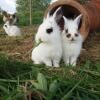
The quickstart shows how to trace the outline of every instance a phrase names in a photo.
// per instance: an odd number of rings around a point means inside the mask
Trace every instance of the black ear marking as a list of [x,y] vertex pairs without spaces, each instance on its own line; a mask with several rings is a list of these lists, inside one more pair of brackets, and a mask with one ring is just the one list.
[[45,31],[49,34],[51,34],[53,32],[53,28],[49,28]]

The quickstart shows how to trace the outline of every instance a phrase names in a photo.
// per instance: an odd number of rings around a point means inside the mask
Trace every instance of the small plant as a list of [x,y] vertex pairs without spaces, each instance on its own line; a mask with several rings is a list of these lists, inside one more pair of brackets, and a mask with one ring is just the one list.
[[38,44],[37,42],[35,46],[37,46],[42,43],[44,42],[40,39],[39,40]]
[[37,82],[31,81],[30,80],[31,84],[38,90],[42,90],[41,91],[47,92],[47,81],[45,77],[42,73],[39,73],[37,77]]

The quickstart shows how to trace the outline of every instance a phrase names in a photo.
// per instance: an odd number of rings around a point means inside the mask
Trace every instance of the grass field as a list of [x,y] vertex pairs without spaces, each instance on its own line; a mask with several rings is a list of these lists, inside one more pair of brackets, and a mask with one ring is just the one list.
[[[65,66],[62,60],[61,63],[61,67],[59,68],[49,68],[43,65],[34,65],[31,60],[30,58],[31,54],[31,51],[35,44],[34,43],[34,36],[36,32],[38,26],[33,26],[31,27],[21,27],[22,32],[26,35],[20,37],[8,37],[7,35],[1,34],[0,35],[0,100],[99,100],[100,98],[100,34],[98,33],[93,33],[87,40],[84,44],[84,48],[82,51],[81,55],[78,60],[78,63],[76,68],[72,68],[71,66]],[[0,33],[4,33],[3,29],[1,27],[0,32]]]

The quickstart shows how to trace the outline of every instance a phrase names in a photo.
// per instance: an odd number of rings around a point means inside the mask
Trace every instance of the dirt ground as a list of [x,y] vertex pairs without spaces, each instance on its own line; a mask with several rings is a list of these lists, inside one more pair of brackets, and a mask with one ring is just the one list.
[[[11,57],[15,59],[21,60],[24,61],[31,61],[30,56],[31,58],[31,53],[32,49],[34,46],[34,36],[37,29],[37,26],[34,26],[30,27],[23,27],[21,28],[22,32],[22,33],[26,34],[20,37],[8,37],[8,36],[3,34],[3,35],[0,34],[0,53],[2,53],[6,54]],[[100,64],[100,34],[99,32],[95,32],[93,33],[89,33],[91,34],[87,39],[84,44],[84,46],[82,50],[81,57],[80,55],[80,60],[81,62],[85,60],[85,59],[89,59],[95,62],[99,62]],[[0,33],[5,33],[4,32],[4,31],[1,27],[0,29]]]
[[83,56],[84,58],[88,58],[95,62],[99,62],[100,64],[100,32],[93,32],[95,33],[90,33],[88,37],[84,43],[83,48],[82,56],[81,57]]

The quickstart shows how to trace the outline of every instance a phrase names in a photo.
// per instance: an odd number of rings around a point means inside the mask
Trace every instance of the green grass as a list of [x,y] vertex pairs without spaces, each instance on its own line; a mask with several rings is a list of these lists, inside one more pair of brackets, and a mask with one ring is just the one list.
[[[42,23],[43,18],[41,16],[45,15],[44,14],[44,12],[42,11],[36,11],[38,12],[34,12],[32,15],[32,23],[33,25],[37,25],[41,23]],[[26,14],[18,14],[19,22],[16,24],[19,26],[28,26],[30,22],[29,19],[29,13],[24,13]],[[2,26],[4,24],[1,16],[0,17],[0,25]]]
[[31,63],[27,63],[16,60],[13,59],[3,54],[0,54],[0,92],[1,100],[27,100],[27,97],[32,99],[33,100],[76,100],[99,100],[100,98],[100,63],[92,63],[92,62],[88,60],[84,61],[84,65],[83,65],[79,68],[75,68],[67,67],[63,64],[61,62],[61,67],[59,68],[49,68],[43,65],[34,65]]
[[[45,15],[44,14],[44,12],[42,11],[34,11],[32,14],[32,24],[35,25],[42,23],[43,18],[41,16]],[[18,25],[22,26],[26,26],[29,25],[29,13],[25,13],[23,14],[18,14],[19,18],[19,20]]]
[[[65,66],[63,62],[61,60],[60,68],[49,68],[43,65],[34,65],[31,60],[30,58],[31,50],[32,49],[34,45],[34,41],[33,36],[34,35],[36,31],[38,26],[33,26],[31,27],[23,27],[21,28],[23,32],[27,33],[27,34],[21,37],[9,37],[6,35],[0,35],[0,53],[4,54],[0,54],[0,100],[27,100],[26,98],[32,98],[28,100],[98,100],[99,100],[100,96],[100,74],[99,45],[99,34],[95,35],[95,39],[90,39],[93,41],[88,41],[88,43],[86,49],[87,51],[90,47],[91,50],[83,53],[82,54],[78,60],[78,65],[75,69],[70,66]],[[2,28],[0,32],[3,32]],[[91,44],[91,46],[88,45]],[[95,49],[94,47],[95,44]]]
[[[22,14],[24,13],[18,13],[17,15],[19,19],[19,20],[18,24],[17,22],[18,26],[28,26],[30,21],[29,20],[30,16],[29,18],[29,13],[28,12],[26,13]],[[44,11],[34,11],[32,14],[32,24],[35,25],[42,23],[43,18],[41,17],[44,16]],[[2,16],[0,16],[0,25],[4,24],[3,23]]]

